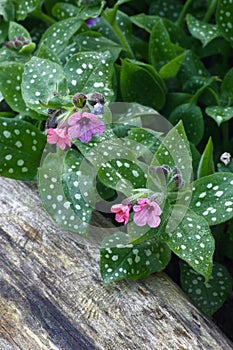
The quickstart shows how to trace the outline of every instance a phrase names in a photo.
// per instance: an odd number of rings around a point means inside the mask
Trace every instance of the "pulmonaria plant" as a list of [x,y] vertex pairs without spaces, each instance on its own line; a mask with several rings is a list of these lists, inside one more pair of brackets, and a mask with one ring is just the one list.
[[[117,227],[117,232],[108,237],[108,229],[100,251],[100,267],[105,284],[125,278],[138,279],[166,268],[173,253],[180,259],[181,285],[207,314],[212,315],[226,299],[232,285],[232,278],[216,260],[233,259],[232,221],[233,217],[233,161],[231,156],[233,143],[230,125],[233,114],[233,70],[231,66],[233,29],[229,21],[233,16],[232,0],[200,1],[198,7],[191,1],[162,1],[138,1],[121,1],[81,0],[70,3],[53,1],[9,1],[1,1],[0,12],[0,140],[1,146],[0,175],[20,180],[38,180],[40,195],[45,208],[60,226],[72,232],[85,236],[94,218],[93,212],[99,209]],[[169,121],[174,127],[159,129]],[[158,112],[165,116],[162,122]],[[122,101],[118,105],[111,101]]]

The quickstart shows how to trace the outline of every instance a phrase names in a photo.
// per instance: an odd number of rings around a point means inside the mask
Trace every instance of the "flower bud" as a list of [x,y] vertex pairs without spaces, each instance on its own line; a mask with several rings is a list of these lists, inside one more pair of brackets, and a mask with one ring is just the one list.
[[104,112],[104,106],[99,102],[98,102],[94,105],[92,113],[97,115],[105,113]]
[[220,159],[222,163],[226,166],[230,163],[231,159],[231,154],[227,152],[225,152],[221,155]]
[[91,106],[93,106],[98,103],[102,104],[102,106],[105,102],[105,99],[103,95],[99,93],[93,93],[88,99],[89,102]]
[[78,93],[74,95],[72,101],[75,107],[82,108],[84,108],[86,104],[87,98],[87,96],[81,93]]
[[167,165],[163,165],[161,166],[149,166],[149,171],[150,175],[155,176],[159,176],[161,178],[165,176],[166,178],[171,170],[171,168]]

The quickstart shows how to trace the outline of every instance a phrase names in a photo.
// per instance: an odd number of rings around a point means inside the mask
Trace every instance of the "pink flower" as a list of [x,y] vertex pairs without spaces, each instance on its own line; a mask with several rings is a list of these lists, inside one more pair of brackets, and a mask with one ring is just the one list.
[[133,220],[137,226],[143,226],[147,224],[151,227],[155,228],[159,226],[161,220],[159,216],[161,215],[162,211],[158,204],[156,202],[152,202],[147,198],[139,198],[136,202],[140,205],[134,205],[133,208],[134,212],[135,212]]
[[50,128],[45,131],[48,135],[47,138],[47,142],[50,144],[58,144],[58,145],[63,151],[66,147],[66,145],[70,147],[71,147],[71,141],[67,133],[67,131],[66,127],[57,127],[56,129]]
[[111,212],[116,213],[115,218],[116,221],[122,223],[120,222],[124,222],[125,226],[128,223],[130,214],[131,205],[118,204],[111,206]]
[[104,132],[104,123],[98,119],[98,117],[91,113],[85,112],[81,114],[79,113],[74,113],[68,120],[68,124],[72,127],[69,127],[68,132],[69,137],[72,138],[78,138],[83,142],[89,142],[94,134],[99,134]]

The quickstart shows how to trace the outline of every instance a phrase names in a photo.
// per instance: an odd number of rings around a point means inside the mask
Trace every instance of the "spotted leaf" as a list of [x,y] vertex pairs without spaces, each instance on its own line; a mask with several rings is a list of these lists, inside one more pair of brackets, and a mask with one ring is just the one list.
[[134,280],[141,278],[155,272],[163,270],[170,260],[170,249],[164,244],[160,243],[155,240],[151,240],[143,243],[134,245],[128,243],[128,236],[121,232],[118,232],[104,239],[100,253],[100,267],[102,276],[105,283],[106,284],[126,278]]
[[195,145],[199,143],[201,140],[203,136],[204,130],[204,121],[201,109],[197,106],[194,104],[190,103],[186,103],[176,107],[169,117],[169,121],[174,125],[180,120],[182,120],[184,125],[185,130],[188,138],[190,142],[194,143]]
[[233,107],[232,107],[212,106],[211,107],[207,107],[205,111],[207,115],[208,115],[213,119],[215,120],[219,127],[223,122],[229,121],[228,120],[232,119],[233,115]]
[[[91,217],[92,210],[91,203],[96,204],[93,202],[94,190],[94,184],[93,171],[88,163],[83,162],[83,156],[79,153],[71,149],[66,154],[62,171],[62,183],[64,191],[66,198],[72,203],[72,208],[76,214],[83,222],[88,223]],[[83,167],[81,167],[82,161],[83,163]]]
[[75,40],[78,45],[80,49],[80,51],[93,51],[102,52],[106,50],[108,50],[111,54],[114,62],[115,61],[116,61],[119,55],[122,50],[122,47],[113,41],[101,35],[100,33],[92,31],[88,31],[88,32],[81,33],[76,36]]
[[220,264],[215,262],[213,265],[213,269],[212,274],[208,282],[205,282],[203,277],[201,276],[189,266],[184,262],[180,261],[181,279],[181,284],[182,288],[191,298],[195,303],[206,315],[211,316],[221,307],[229,295],[232,289],[232,277],[224,266]]
[[72,56],[63,69],[68,80],[68,84],[71,94],[74,94],[78,91],[82,91],[82,93],[90,93],[96,91],[103,94],[107,101],[111,100],[114,95],[112,88],[113,63],[112,58],[109,52],[104,52],[100,53],[96,52],[81,52]]
[[161,77],[164,79],[169,79],[175,76],[178,72],[182,64],[186,54],[182,53],[183,54],[179,55],[171,60],[163,66],[161,68],[159,72]]
[[215,225],[227,221],[233,217],[233,173],[226,173],[222,172],[203,177],[193,182],[193,193],[192,198],[190,204],[190,208],[196,212],[197,214],[202,216],[208,221],[209,225]]
[[98,175],[101,182],[110,188],[118,190],[122,192],[127,195],[130,195],[133,188],[141,188],[145,187],[146,183],[146,170],[147,168],[144,163],[132,161],[126,158],[117,158],[109,160],[108,162],[102,164],[98,171]]
[[216,16],[216,21],[219,29],[222,35],[228,40],[232,43],[233,41],[233,27],[232,23],[233,11],[232,0],[220,0],[219,2],[217,11]]
[[82,235],[86,236],[87,226],[80,218],[76,213],[74,209],[73,205],[66,196],[63,189],[62,182],[62,171],[64,163],[65,153],[48,153],[46,157],[40,167],[38,173],[39,177],[38,186],[40,194],[41,199],[44,207],[56,223],[62,227],[72,232]]
[[170,61],[175,58],[178,54],[183,52],[182,48],[172,43],[170,40],[169,34],[162,20],[163,19],[160,19],[157,24],[155,24],[151,33],[149,43],[149,59],[152,65],[158,70]]
[[45,137],[36,127],[29,123],[23,121],[10,118],[0,118],[0,146],[1,150],[0,157],[0,175],[20,180],[33,180],[36,176],[45,143]]
[[1,0],[0,5],[0,15],[3,16],[3,17],[5,21],[10,21],[14,19],[15,12],[14,3],[8,0]]
[[[41,100],[45,105],[53,98],[55,92],[59,92],[64,93],[63,88],[65,77],[63,73],[62,67],[57,64],[46,59],[42,59],[38,57],[33,57],[29,62],[25,64],[25,67],[22,80],[22,92],[23,98],[26,103],[28,107],[38,112],[38,113],[47,115],[47,109],[43,107],[40,103]],[[59,87],[62,86],[62,89]]]
[[69,41],[74,34],[78,31],[82,24],[82,21],[77,19],[78,18],[71,18],[61,21],[57,22],[48,28],[44,33],[40,41],[40,45],[42,44],[46,46],[52,50],[55,54],[58,54],[62,52],[66,47]]
[[17,112],[24,113],[29,111],[22,97],[21,90],[21,86],[22,76],[24,68],[24,64],[13,62],[5,62],[0,64],[0,90],[5,99],[8,104],[13,110]]
[[219,36],[221,36],[221,33],[216,25],[197,20],[197,19],[190,14],[188,14],[186,18],[189,31],[193,37],[199,39],[202,43],[203,47],[204,47],[214,39]]
[[182,173],[183,180],[187,186],[190,182],[192,171],[192,164],[191,153],[189,145],[182,122],[180,122],[170,130],[159,147],[152,161],[151,165],[161,165],[166,164],[173,168],[175,166],[179,168]]
[[207,281],[210,276],[212,268],[212,261],[214,250],[214,241],[207,221],[188,208],[180,205],[175,205],[173,209],[173,220],[170,220],[167,225],[166,230],[161,237],[168,245],[173,252],[183,260],[187,262],[191,266],[199,273],[204,276]]
[[12,21],[11,23],[10,21],[8,35],[9,40],[13,40],[14,37],[23,35],[25,37],[30,40],[31,40],[30,34],[29,33],[25,28],[25,27],[17,23]]
[[36,9],[40,2],[39,0],[26,0],[28,1],[20,0],[16,0],[15,3],[15,8],[16,16],[17,20],[23,20],[27,17],[28,13],[30,13],[34,10]]

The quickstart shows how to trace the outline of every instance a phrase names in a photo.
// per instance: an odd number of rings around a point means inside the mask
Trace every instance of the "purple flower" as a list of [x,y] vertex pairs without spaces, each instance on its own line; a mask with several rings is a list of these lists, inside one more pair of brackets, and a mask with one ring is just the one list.
[[92,112],[97,115],[99,114],[103,114],[104,112],[104,106],[99,102],[98,102],[94,105],[93,110]]
[[96,115],[91,113],[85,112],[83,113],[74,113],[68,120],[68,124],[72,127],[69,127],[68,132],[69,137],[72,138],[79,138],[81,141],[86,143],[89,142],[94,134],[100,134],[104,132],[104,123],[98,119]]
[[134,212],[135,212],[133,220],[137,226],[143,226],[147,224],[151,227],[154,228],[159,226],[161,221],[160,216],[162,212],[161,208],[159,206],[156,202],[152,202],[147,198],[139,198],[137,201],[138,205],[134,205],[133,208]]
[[86,20],[85,21],[86,25],[90,28],[98,22],[100,18],[98,17],[94,18],[90,18]]
[[131,205],[118,204],[111,206],[111,211],[112,213],[116,213],[115,218],[116,221],[122,223],[120,222],[124,222],[125,226],[128,223],[130,214]]

